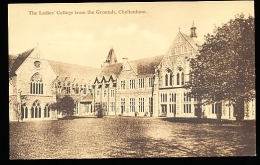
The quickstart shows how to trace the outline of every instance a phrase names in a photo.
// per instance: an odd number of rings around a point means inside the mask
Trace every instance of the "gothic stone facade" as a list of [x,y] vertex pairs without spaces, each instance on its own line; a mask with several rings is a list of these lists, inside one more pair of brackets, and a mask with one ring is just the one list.
[[37,47],[15,56],[13,55],[9,55],[9,120],[11,121],[24,119],[22,121],[41,120],[52,120],[56,119],[61,115],[55,110],[50,108],[50,105],[56,101],[57,96],[63,94],[71,96],[75,102],[75,115],[82,115],[91,113],[92,103],[93,98],[89,86],[90,80],[101,70],[98,69],[75,65],[46,60],[38,47]]
[[[216,119],[219,115],[223,119],[235,120],[235,114],[234,109],[231,104],[230,106],[228,101],[224,100],[220,103],[202,106],[203,107],[197,106],[201,103],[193,98],[189,97],[189,89],[184,88],[185,83],[189,81],[189,74],[190,70],[189,59],[195,57],[198,53],[198,49],[201,44],[194,39],[196,36],[194,24],[191,29],[191,35],[189,36],[179,31],[168,51],[165,55],[132,61],[128,61],[126,57],[123,63],[118,63],[113,60],[116,59],[114,49],[111,49],[101,72],[95,79],[93,85],[94,103],[104,105],[107,115],[118,115],[120,114],[126,116],[149,116],[158,117],[162,116],[169,117],[186,117],[190,118],[195,117],[213,118]],[[244,119],[247,120],[255,119],[255,100],[245,104],[245,110]]]
[[[73,98],[75,105],[75,115],[95,115],[97,104],[101,104],[105,110],[106,115],[142,116],[163,117],[185,117],[190,118],[194,117],[215,118],[221,116],[222,119],[226,119],[235,120],[235,115],[234,108],[229,104],[228,100],[224,100],[220,103],[198,107],[199,101],[189,97],[189,89],[184,88],[185,83],[189,81],[189,74],[190,70],[189,59],[193,58],[198,54],[198,50],[200,43],[195,40],[196,36],[196,28],[193,23],[190,36],[179,31],[166,54],[162,55],[138,60],[130,61],[126,58],[123,59],[123,63],[117,63],[116,55],[113,48],[111,48],[101,70],[87,67],[45,60],[38,47],[29,50],[16,56],[9,55],[9,109],[10,121],[17,120],[20,115],[25,120],[43,120],[56,119],[61,116],[55,110],[51,110],[49,106],[51,103],[56,102],[56,98],[63,95],[68,95]],[[255,100],[245,104],[245,110],[244,119],[247,120],[255,119]]]

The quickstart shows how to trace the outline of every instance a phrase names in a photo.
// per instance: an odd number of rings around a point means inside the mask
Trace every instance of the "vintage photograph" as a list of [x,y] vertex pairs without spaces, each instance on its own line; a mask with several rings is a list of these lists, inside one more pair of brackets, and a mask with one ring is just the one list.
[[14,4],[8,4],[9,88],[9,159],[84,159],[117,158],[150,158],[256,156],[256,134],[255,43],[254,1],[199,2],[161,2],[139,3],[114,3]]

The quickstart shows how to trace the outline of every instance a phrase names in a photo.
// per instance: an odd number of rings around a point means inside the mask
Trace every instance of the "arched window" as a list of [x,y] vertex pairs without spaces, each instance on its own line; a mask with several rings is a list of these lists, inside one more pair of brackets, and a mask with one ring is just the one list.
[[168,74],[166,74],[165,77],[165,86],[168,86]]
[[180,76],[178,72],[177,74],[177,85],[180,85],[179,81],[180,83],[179,79],[180,81]]
[[50,108],[49,104],[47,104],[44,109],[44,117],[46,118],[50,117]]
[[170,86],[174,85],[173,84],[173,80],[172,82],[173,79],[173,76],[171,72],[170,77]]
[[26,103],[22,104],[21,110],[22,118],[28,118],[28,109],[26,105]]
[[35,101],[32,106],[31,111],[31,118],[41,118],[41,107],[39,101]]
[[184,72],[182,72],[181,75],[181,85],[184,85]]
[[43,94],[43,79],[41,75],[37,72],[38,73],[36,73],[31,77],[30,88],[30,94]]
[[184,72],[183,68],[179,67],[177,73],[177,85],[184,85]]

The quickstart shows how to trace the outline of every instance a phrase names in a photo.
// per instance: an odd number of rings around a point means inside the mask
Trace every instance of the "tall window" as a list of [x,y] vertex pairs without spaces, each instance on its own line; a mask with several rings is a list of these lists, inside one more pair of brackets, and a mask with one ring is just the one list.
[[79,102],[76,102],[75,105],[76,114],[78,115],[79,113]]
[[125,112],[125,98],[121,98],[121,111],[122,113]]
[[177,85],[184,85],[184,72],[182,68],[178,68],[177,77]]
[[79,88],[77,83],[74,90],[75,94],[79,94]]
[[86,84],[84,84],[83,89],[83,94],[87,94],[87,89]]
[[36,73],[31,77],[30,88],[30,94],[43,94],[43,80],[41,75],[37,72],[38,73]]
[[161,102],[167,102],[167,94],[166,93],[162,93],[161,96]]
[[62,88],[61,83],[58,83],[57,88],[57,93],[59,93],[60,94],[62,90]]
[[221,103],[215,103],[213,104],[212,105],[212,114],[217,114],[220,110],[221,112]]
[[144,98],[139,98],[139,112],[144,112]]
[[173,80],[172,82],[173,79],[173,76],[171,72],[170,77],[170,86],[174,85],[173,84]]
[[65,92],[67,95],[70,94],[70,83],[67,83],[65,87]]
[[99,95],[99,90],[97,90],[97,95]]
[[176,93],[169,93],[169,94],[170,99],[169,97],[170,104],[170,113],[176,113]]
[[115,90],[111,90],[111,97],[115,97]]
[[130,80],[130,89],[134,89],[135,87],[135,80],[133,79],[134,80]]
[[135,98],[130,98],[130,112],[135,112]]
[[115,110],[115,102],[110,102],[111,111],[114,112]]
[[41,107],[39,102],[37,101],[36,100],[33,104],[32,108],[31,109],[31,118],[41,118]]
[[153,87],[154,83],[154,78],[153,77],[149,77],[149,87]]
[[124,80],[122,81],[121,82],[121,89],[125,89],[125,80]]
[[176,78],[177,76],[177,85],[181,85],[180,84],[179,80],[180,82],[180,76],[178,72]]
[[184,85],[184,72],[182,72],[181,75],[181,85]]
[[165,77],[165,86],[168,86],[168,74],[166,74]]
[[47,104],[44,109],[44,118],[46,118],[50,117],[50,106]]
[[106,90],[104,90],[104,97],[106,97]]
[[153,98],[151,97],[149,97],[149,112],[152,113],[153,111]]
[[139,88],[144,88],[144,78],[139,78]]
[[24,103],[21,108],[22,119],[23,118],[28,118],[28,109],[25,103]]
[[183,105],[184,107],[184,113],[191,113],[191,100],[190,93],[188,92],[184,92],[184,101],[183,99],[184,103]]

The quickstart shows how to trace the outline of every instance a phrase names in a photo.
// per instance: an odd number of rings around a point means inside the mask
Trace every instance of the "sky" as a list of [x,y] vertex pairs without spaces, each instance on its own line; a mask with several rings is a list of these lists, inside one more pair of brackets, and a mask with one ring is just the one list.
[[[122,58],[127,58],[131,61],[133,60],[166,54],[179,30],[189,36],[193,20],[196,27],[197,36],[196,40],[204,43],[204,36],[208,33],[213,34],[214,25],[220,26],[224,23],[227,23],[230,19],[234,19],[237,14],[244,13],[246,17],[250,14],[254,16],[254,1],[230,1],[226,2],[174,2],[140,3],[92,3],[70,4],[8,4],[8,22],[9,54],[15,55],[38,46],[45,59],[87,66],[91,67],[100,68],[106,58],[111,47],[114,49],[118,62],[122,62]],[[144,11],[144,13],[136,14],[120,14],[120,11],[129,11]],[[117,14],[105,14],[112,11]],[[76,14],[76,12],[85,12],[85,14]],[[95,14],[88,14],[88,10],[94,13]]]

